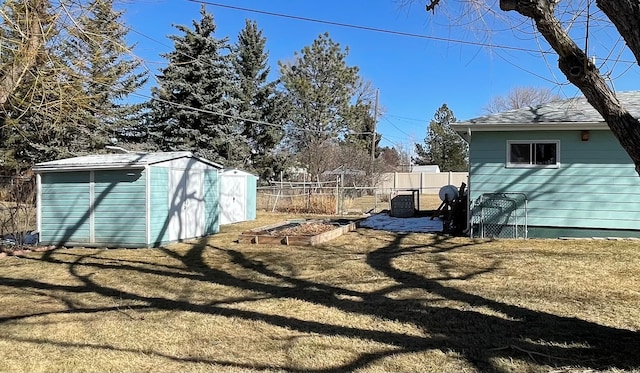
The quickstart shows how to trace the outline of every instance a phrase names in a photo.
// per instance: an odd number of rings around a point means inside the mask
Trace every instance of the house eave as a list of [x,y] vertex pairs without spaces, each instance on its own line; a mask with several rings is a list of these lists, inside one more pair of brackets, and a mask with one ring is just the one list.
[[468,122],[450,124],[451,126],[457,133],[466,134],[474,132],[495,132],[530,131],[556,131],[579,130],[609,130],[608,125],[604,122],[587,122],[583,123],[579,122],[564,123],[552,122],[541,122],[533,124],[502,123],[500,124],[481,124]]

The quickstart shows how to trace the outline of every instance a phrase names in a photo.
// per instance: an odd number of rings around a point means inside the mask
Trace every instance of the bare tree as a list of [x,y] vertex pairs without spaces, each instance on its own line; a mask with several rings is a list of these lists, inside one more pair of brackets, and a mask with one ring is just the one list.
[[533,107],[562,98],[547,88],[525,87],[514,87],[505,96],[494,96],[483,110],[487,113],[496,113],[516,109],[528,107]]
[[[636,165],[636,170],[640,175],[640,121],[632,116],[616,97],[615,91],[608,83],[606,73],[603,74],[593,60],[588,57],[586,44],[590,41],[589,31],[596,23],[605,27],[612,25],[631,51],[640,65],[640,2],[636,0],[596,0],[597,9],[591,9],[591,1],[586,2],[551,0],[499,0],[500,11],[514,11],[520,14],[520,22],[530,20],[534,27],[558,56],[558,68],[574,86],[582,92],[587,100],[600,114],[607,123],[615,136]],[[479,10],[477,19],[485,20],[491,14],[496,14],[495,9],[488,9],[487,3],[476,0],[465,0],[470,9]],[[446,2],[438,0],[430,0],[425,9],[432,13]],[[585,20],[580,24],[581,34],[571,33],[578,18]],[[584,50],[576,41],[579,36],[585,44]],[[613,55],[617,44],[615,40],[610,50]]]
[[8,50],[11,54],[7,59],[3,56],[0,67],[0,106],[4,107],[12,93],[15,92],[29,71],[36,63],[39,54],[44,48],[46,40],[46,35],[49,30],[51,18],[48,13],[49,5],[49,0],[28,0],[23,2],[14,2],[13,7],[8,7],[14,14],[9,14],[5,11],[0,11],[0,17],[8,26],[3,33],[2,49],[4,55]]
[[[8,170],[28,168],[32,163],[78,154],[101,148],[113,136],[117,126],[128,124],[124,119],[136,120],[134,110],[122,102],[128,94],[137,88],[143,74],[137,73],[139,62],[124,61],[132,51],[123,41],[127,28],[118,21],[119,12],[112,11],[113,0],[0,0],[0,122],[0,166]],[[111,128],[104,123],[116,123]]]

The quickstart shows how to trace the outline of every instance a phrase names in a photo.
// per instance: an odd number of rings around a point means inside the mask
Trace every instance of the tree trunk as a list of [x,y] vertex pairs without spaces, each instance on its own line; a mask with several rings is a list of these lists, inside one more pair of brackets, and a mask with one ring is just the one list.
[[[596,67],[562,27],[554,12],[555,1],[547,0],[500,0],[500,8],[505,11],[514,10],[521,14],[534,20],[538,30],[559,56],[558,66],[572,84],[581,90],[587,100],[601,115],[636,166],[636,170],[640,175],[640,122],[629,113],[621,104]],[[640,51],[640,36],[636,35],[640,21],[638,14],[640,10],[640,5],[629,0],[602,0],[597,3],[607,3],[607,10],[616,12],[626,9],[623,5],[627,5],[630,11],[636,10],[635,15],[629,14],[621,17],[618,13],[612,14],[610,19],[619,18],[621,26],[616,25],[619,30],[625,30],[629,36],[623,36],[628,43],[633,42],[637,43]],[[630,17],[637,17],[629,23],[624,22]],[[615,2],[618,6],[610,4]]]
[[10,96],[18,87],[26,73],[35,65],[38,54],[42,49],[44,45],[44,34],[43,25],[47,15],[48,5],[48,0],[26,0],[25,6],[24,23],[25,27],[21,32],[23,41],[17,48],[17,50],[11,61],[1,67],[2,73],[0,80],[0,107],[4,107]]

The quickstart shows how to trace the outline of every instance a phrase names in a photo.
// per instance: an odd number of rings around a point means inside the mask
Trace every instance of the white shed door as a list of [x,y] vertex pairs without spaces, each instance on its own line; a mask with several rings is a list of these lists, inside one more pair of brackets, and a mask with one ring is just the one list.
[[187,239],[197,237],[204,235],[204,219],[205,215],[204,211],[203,174],[201,170],[188,170],[190,171],[172,169],[170,174],[169,185],[169,211],[170,215],[169,224],[169,239],[173,241],[183,239]]
[[221,208],[220,215],[220,224],[228,224],[247,220],[246,219],[246,183],[245,176],[239,175],[222,175],[220,183],[220,204]]

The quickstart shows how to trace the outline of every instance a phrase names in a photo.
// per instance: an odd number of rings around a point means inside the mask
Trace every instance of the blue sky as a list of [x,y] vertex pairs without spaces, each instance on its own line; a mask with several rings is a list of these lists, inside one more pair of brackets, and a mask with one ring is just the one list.
[[[235,42],[247,19],[255,20],[266,38],[272,72],[277,72],[277,61],[292,59],[295,52],[312,43],[319,34],[327,31],[334,41],[350,48],[347,64],[359,67],[361,76],[379,90],[382,116],[378,120],[378,132],[382,134],[381,146],[400,146],[411,152],[415,142],[423,142],[429,122],[438,108],[446,103],[460,122],[484,114],[483,109],[492,97],[505,94],[516,86],[540,87],[549,88],[562,97],[576,96],[576,89],[568,84],[556,67],[556,55],[537,52],[540,42],[533,37],[515,33],[501,26],[490,23],[490,27],[499,30],[489,35],[480,29],[481,23],[454,26],[451,17],[443,13],[453,9],[440,8],[434,15],[423,10],[425,2],[417,0],[411,3],[389,0],[213,0],[206,7],[213,14],[217,25],[216,38],[226,37]],[[172,25],[191,26],[194,19],[200,20],[200,4],[189,0],[121,0],[116,7],[126,10],[124,20],[131,29],[129,41],[137,44],[133,52],[154,72],[167,64],[160,54],[172,50],[173,44],[166,36],[180,34]],[[617,64],[614,83],[617,90],[640,90],[640,74],[637,68],[626,69],[627,64]],[[213,3],[235,7],[390,31],[386,32],[367,30],[276,16],[218,6]],[[601,30],[599,38],[591,37],[590,51],[599,52],[600,45],[610,42]]]

